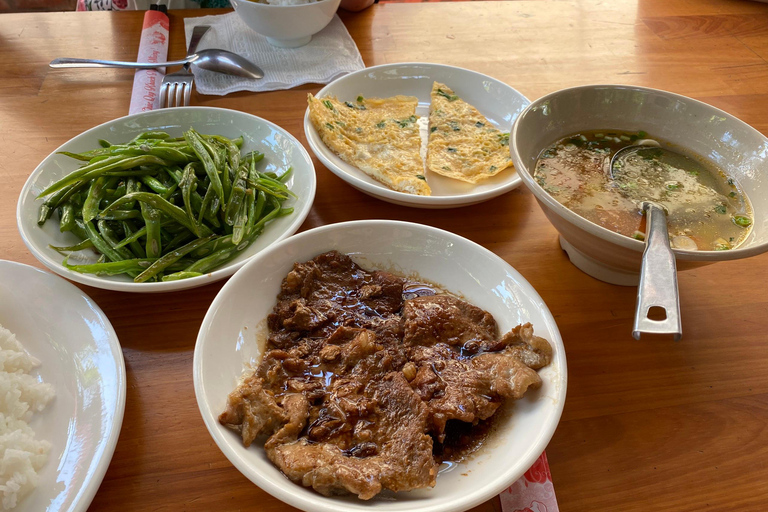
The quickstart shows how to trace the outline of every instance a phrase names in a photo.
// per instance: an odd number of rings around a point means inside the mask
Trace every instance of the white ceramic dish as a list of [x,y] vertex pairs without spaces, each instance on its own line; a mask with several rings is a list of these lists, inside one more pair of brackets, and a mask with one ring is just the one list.
[[[193,374],[198,405],[206,425],[220,449],[241,472],[259,487],[294,507],[313,512],[366,511],[456,512],[468,509],[494,496],[520,477],[543,451],[555,430],[564,405],[567,376],[564,348],[554,319],[538,294],[520,274],[493,253],[458,235],[423,225],[391,221],[357,221],[329,225],[296,235],[261,253],[239,271],[222,289],[213,302],[201,326],[194,353]],[[404,275],[416,275],[441,285],[494,315],[502,332],[526,321],[531,321],[537,334],[549,340],[554,348],[554,361],[540,372],[544,386],[515,403],[512,415],[474,457],[438,475],[436,488],[393,494],[363,502],[354,497],[325,497],[291,482],[267,459],[262,448],[255,445],[245,449],[238,434],[218,424],[217,418],[243,370],[261,357],[256,338],[264,335],[264,320],[275,304],[282,280],[295,262],[308,260],[321,253],[334,249],[351,255],[356,262],[369,269],[385,269]]]
[[56,396],[42,412],[36,413],[30,423],[38,439],[48,440],[52,445],[47,463],[38,473],[40,480],[36,489],[19,503],[14,512],[79,512],[86,511],[100,485],[112,457],[121,428],[125,404],[126,382],[124,360],[116,334],[106,316],[92,300],[75,286],[58,277],[26,265],[0,260],[0,324],[14,333],[28,352],[41,361],[41,366],[33,372],[55,387]]
[[539,154],[556,140],[583,130],[609,129],[631,131],[645,130],[651,137],[657,137],[692,155],[704,156],[715,162],[726,174],[734,178],[752,202],[754,217],[752,232],[738,248],[726,251],[690,251],[674,249],[680,271],[691,265],[686,262],[709,263],[748,257],[768,251],[768,148],[768,139],[756,130],[728,113],[696,100],[668,92],[640,87],[616,85],[591,85],[560,90],[534,101],[519,117],[510,135],[510,146],[514,163],[526,187],[532,191],[549,220],[560,233],[560,244],[576,266],[593,277],[613,284],[637,285],[644,242],[629,238],[592,223],[563,206],[548,194],[532,177]]
[[[51,270],[71,280],[94,287],[120,291],[141,292],[166,292],[206,285],[232,275],[247,259],[272,244],[296,232],[308,214],[314,198],[316,186],[314,167],[307,151],[290,133],[273,123],[249,114],[233,110],[205,107],[184,107],[146,112],[117,119],[95,127],[71,139],[42,161],[32,173],[22,189],[17,206],[17,225],[23,240],[33,255]],[[116,143],[129,141],[141,132],[152,130],[163,130],[176,137],[191,127],[204,134],[217,134],[232,138],[244,136],[243,151],[259,150],[265,154],[261,169],[280,173],[293,166],[293,175],[286,184],[299,196],[297,200],[289,199],[284,205],[294,207],[294,213],[271,222],[260,237],[235,259],[205,275],[179,281],[136,283],[126,276],[98,276],[74,272],[62,266],[63,256],[48,246],[70,246],[80,241],[72,233],[60,233],[55,217],[48,221],[42,228],[37,225],[38,210],[43,201],[36,197],[47,186],[80,166],[80,162],[56,153],[60,151],[81,152],[98,148],[98,139],[105,139]],[[72,256],[71,262],[81,261]]]
[[340,0],[323,0],[306,4],[294,5],[272,5],[254,2],[249,0],[231,0],[232,6],[247,26],[256,32],[267,37],[268,42],[274,46],[286,48],[294,48],[303,46],[309,43],[313,35],[320,31],[329,24],[339,7]]
[[[342,77],[329,84],[318,92],[317,97],[334,96],[343,101],[362,95],[366,97],[388,97],[398,95],[416,96],[419,101],[416,114],[428,119],[431,91],[434,80],[443,83],[452,88],[459,97],[475,107],[499,129],[507,133],[517,117],[530,102],[526,97],[511,87],[491,77],[466,69],[444,65],[424,63],[401,63],[371,67]],[[449,208],[479,203],[508,192],[522,183],[514,169],[508,169],[489,179],[477,184],[471,184],[444,177],[425,170],[425,175],[432,190],[432,196],[419,196],[392,190],[341,159],[325,145],[309,119],[308,109],[304,119],[304,130],[311,149],[318,158],[328,169],[350,185],[367,194],[395,204],[424,208]],[[421,123],[422,140],[426,140],[427,124]]]

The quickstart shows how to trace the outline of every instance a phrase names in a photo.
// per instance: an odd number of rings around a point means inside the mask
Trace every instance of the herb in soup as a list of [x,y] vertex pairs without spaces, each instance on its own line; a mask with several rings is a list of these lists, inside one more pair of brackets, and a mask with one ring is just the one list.
[[645,198],[661,204],[668,212],[668,231],[672,247],[685,250],[728,250],[737,247],[749,234],[752,224],[752,211],[750,203],[735,181],[711,163],[698,160],[694,166],[689,159],[660,158],[662,152],[651,147],[635,152],[631,158],[653,161],[653,166],[641,165],[630,158],[623,161],[622,180],[611,179],[609,170],[611,158],[620,149],[640,143],[650,136],[645,132],[622,132],[610,130],[595,130],[571,135],[558,141],[543,151],[536,164],[534,179],[556,200],[579,215],[606,228],[629,237],[641,240],[645,240],[645,219],[639,207],[640,198],[635,190],[653,191],[653,196]]

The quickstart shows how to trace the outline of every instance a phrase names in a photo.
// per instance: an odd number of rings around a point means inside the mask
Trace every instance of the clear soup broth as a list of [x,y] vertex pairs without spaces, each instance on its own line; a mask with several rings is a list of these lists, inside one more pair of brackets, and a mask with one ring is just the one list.
[[[609,176],[609,167],[612,156],[620,149],[637,143],[640,139],[653,139],[666,146],[663,142],[643,132],[621,132],[613,130],[596,130],[577,133],[557,141],[541,153],[535,167],[534,178],[554,199],[584,218],[620,234],[641,240],[645,240],[645,218],[631,194],[632,180],[623,179],[621,184]],[[670,242],[673,248],[688,250],[727,250],[735,248],[748,236],[752,225],[752,207],[736,182],[711,163],[698,159],[695,167],[678,162],[667,161],[654,168],[654,175],[641,177],[654,193],[653,200],[663,205],[668,213],[668,227]],[[654,158],[653,147],[638,152],[640,157]]]

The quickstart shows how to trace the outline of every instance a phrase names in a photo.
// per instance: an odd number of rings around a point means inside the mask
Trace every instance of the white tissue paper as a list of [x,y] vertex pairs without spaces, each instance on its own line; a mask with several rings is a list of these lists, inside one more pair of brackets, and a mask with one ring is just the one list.
[[326,28],[313,36],[311,41],[306,46],[291,49],[274,47],[267,41],[266,37],[253,31],[244,24],[236,12],[223,15],[185,18],[185,32],[188,45],[194,27],[198,25],[210,25],[211,27],[201,41],[198,49],[215,48],[229,50],[249,59],[260,67],[265,73],[264,79],[256,80],[225,75],[192,67],[198,92],[207,95],[224,95],[239,91],[251,91],[255,92],[288,89],[307,83],[327,83],[342,75],[365,68],[357,46],[337,15]]

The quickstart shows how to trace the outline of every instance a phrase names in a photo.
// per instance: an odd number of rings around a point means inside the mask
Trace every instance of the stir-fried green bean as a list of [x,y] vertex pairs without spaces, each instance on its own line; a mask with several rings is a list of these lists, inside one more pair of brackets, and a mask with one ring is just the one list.
[[[99,148],[80,153],[59,153],[83,162],[81,167],[47,187],[39,196],[47,199],[41,204],[38,222],[41,226],[58,212],[59,229],[79,237],[80,241],[64,247],[50,247],[67,256],[62,265],[71,270],[99,275],[129,275],[136,282],[177,280],[200,276],[236,257],[260,235],[271,220],[291,213],[294,209],[283,207],[283,203],[297,196],[286,185],[291,175],[291,168],[278,172],[260,172],[256,166],[265,156],[257,151],[240,154],[244,138],[229,139],[219,135],[203,135],[190,128],[182,137],[171,137],[168,133],[155,131],[141,133],[128,143],[114,144],[105,140],[95,141]],[[80,264],[69,263],[71,254],[80,251],[92,251],[100,255],[96,263]]]

